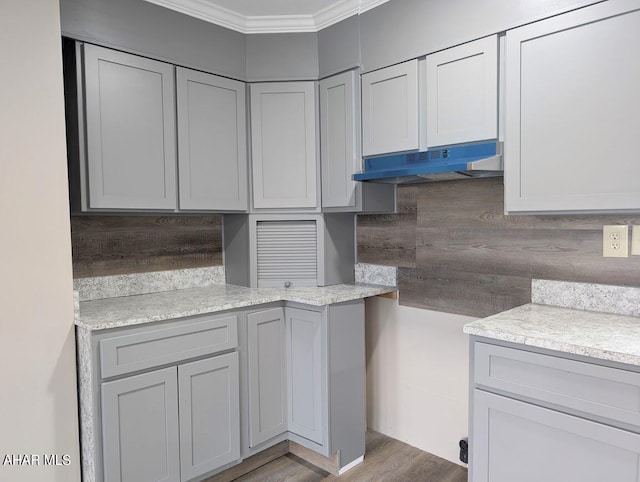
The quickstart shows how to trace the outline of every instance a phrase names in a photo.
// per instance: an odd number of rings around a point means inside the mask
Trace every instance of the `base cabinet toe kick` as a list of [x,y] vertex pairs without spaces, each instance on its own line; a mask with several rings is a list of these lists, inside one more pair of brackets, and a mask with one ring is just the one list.
[[609,480],[640,482],[640,367],[473,336],[470,342],[471,357],[470,406],[470,444],[469,481],[474,482],[504,482],[516,480],[525,482],[578,480],[582,482]]
[[362,299],[325,306],[313,306],[290,302],[279,302],[236,310],[120,328],[93,331],[77,326],[78,372],[80,399],[83,482],[198,481],[239,465],[244,460],[285,442],[295,447],[296,454],[329,471],[338,474],[362,461],[365,447],[365,376],[364,303]]

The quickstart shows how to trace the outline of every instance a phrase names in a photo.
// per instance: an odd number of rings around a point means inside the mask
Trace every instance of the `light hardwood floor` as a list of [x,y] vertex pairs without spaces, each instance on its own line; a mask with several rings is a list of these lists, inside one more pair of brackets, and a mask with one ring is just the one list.
[[467,482],[467,469],[376,432],[368,432],[366,439],[366,453],[364,462],[341,476],[331,475],[291,454],[285,455],[237,479],[244,482],[308,482],[331,481],[374,482]]

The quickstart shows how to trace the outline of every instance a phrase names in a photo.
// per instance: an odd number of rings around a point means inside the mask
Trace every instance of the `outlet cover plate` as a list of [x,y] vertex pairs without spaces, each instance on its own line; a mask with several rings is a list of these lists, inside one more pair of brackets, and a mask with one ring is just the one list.
[[633,226],[632,227],[632,232],[631,253],[633,255],[640,255],[640,225],[635,225]]
[[603,257],[628,257],[628,226],[624,225],[605,225],[603,228]]

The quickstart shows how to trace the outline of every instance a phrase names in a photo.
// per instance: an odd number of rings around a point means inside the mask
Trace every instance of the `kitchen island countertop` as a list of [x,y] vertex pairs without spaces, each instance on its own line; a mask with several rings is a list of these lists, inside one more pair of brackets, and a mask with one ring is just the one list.
[[75,322],[77,326],[92,331],[122,327],[222,311],[281,301],[295,302],[315,306],[322,306],[394,292],[397,287],[365,284],[340,284],[322,287],[278,288],[250,288],[226,284],[192,288],[129,296],[125,296],[80,302]]

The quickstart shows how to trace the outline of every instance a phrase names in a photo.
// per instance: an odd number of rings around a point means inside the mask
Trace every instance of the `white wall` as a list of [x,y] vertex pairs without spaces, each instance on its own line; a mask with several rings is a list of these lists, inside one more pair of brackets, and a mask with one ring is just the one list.
[[366,300],[367,400],[367,418],[368,428],[385,434],[428,452],[457,463],[459,454],[458,441],[468,435],[468,336],[462,333],[463,324],[476,320],[470,317],[401,306],[398,301],[378,297]]
[[[0,481],[21,481],[73,482],[79,480],[79,462],[75,367],[70,229],[68,203],[60,29],[58,0],[3,0],[0,5],[0,132],[0,410],[3,419],[0,428]],[[55,467],[1,465],[6,454],[69,455],[71,465]]]

